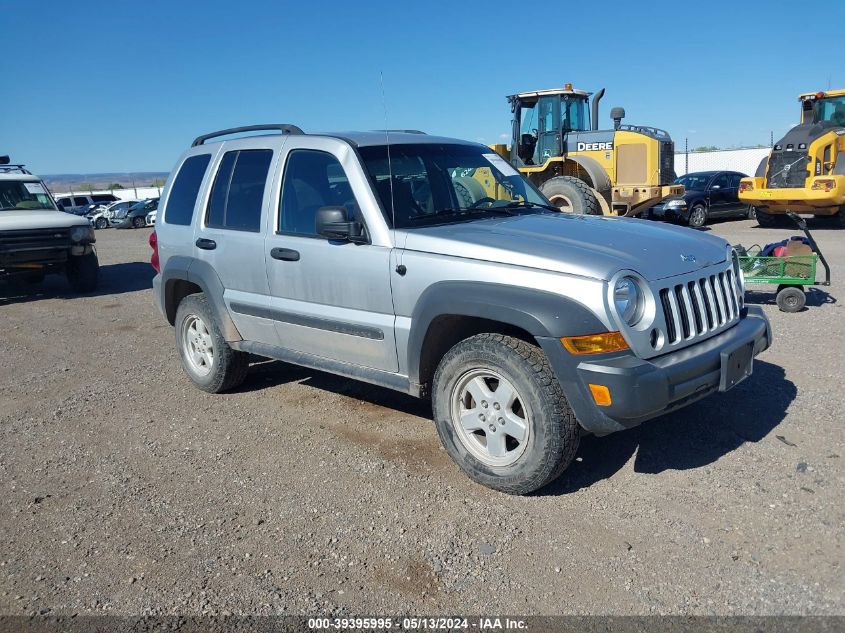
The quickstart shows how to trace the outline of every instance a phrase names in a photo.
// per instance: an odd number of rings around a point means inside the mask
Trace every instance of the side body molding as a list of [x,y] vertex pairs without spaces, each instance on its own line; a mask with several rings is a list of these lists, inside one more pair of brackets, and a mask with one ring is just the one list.
[[230,316],[224,302],[224,288],[219,278],[211,266],[206,262],[189,257],[179,256],[173,256],[167,259],[166,266],[161,272],[162,304],[167,317],[172,325],[175,321],[175,315],[177,307],[175,299],[179,286],[178,281],[187,281],[201,288],[207,299],[214,313],[226,341],[231,342],[243,340]]

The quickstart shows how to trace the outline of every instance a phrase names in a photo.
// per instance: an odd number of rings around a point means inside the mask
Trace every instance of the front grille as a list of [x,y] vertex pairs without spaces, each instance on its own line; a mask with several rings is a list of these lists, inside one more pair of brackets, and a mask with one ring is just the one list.
[[737,286],[733,271],[728,270],[660,289],[659,294],[666,326],[666,344],[675,345],[682,342],[688,342],[722,329],[739,319],[740,306],[737,297]]
[[65,228],[57,229],[38,229],[7,231],[0,231],[0,263],[7,265],[24,262],[33,261],[45,262],[63,260],[71,245],[70,229]]
[[660,166],[659,185],[669,185],[674,183],[676,176],[674,169],[674,143],[671,141],[664,141],[660,143],[660,153],[659,162]]
[[769,159],[767,179],[767,187],[772,188],[801,188],[805,186],[806,179],[809,175],[807,169],[808,157],[806,152],[786,151],[772,152]]

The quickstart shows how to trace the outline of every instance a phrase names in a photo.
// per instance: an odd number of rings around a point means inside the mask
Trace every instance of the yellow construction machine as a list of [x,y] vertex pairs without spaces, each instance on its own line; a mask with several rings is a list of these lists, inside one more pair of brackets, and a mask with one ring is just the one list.
[[756,216],[760,226],[766,227],[789,223],[786,211],[830,217],[839,225],[845,228],[845,89],[800,94],[801,121],[774,145],[769,155],[761,161],[754,177],[742,179],[739,186],[739,199],[756,207]]
[[666,197],[683,194],[683,186],[674,184],[674,145],[668,133],[653,127],[623,124],[624,108],[612,108],[613,129],[598,130],[598,107],[605,90],[601,89],[593,96],[590,108],[590,93],[565,84],[563,88],[519,93],[507,97],[513,113],[511,144],[493,145],[494,150],[509,161],[544,193],[561,210],[575,213],[635,216]]

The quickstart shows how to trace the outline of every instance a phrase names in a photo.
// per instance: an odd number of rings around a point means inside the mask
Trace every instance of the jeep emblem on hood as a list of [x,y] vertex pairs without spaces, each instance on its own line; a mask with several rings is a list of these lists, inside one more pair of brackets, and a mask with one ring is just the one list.
[[681,254],[680,257],[682,261],[687,262],[695,263],[697,258],[693,255],[685,254]]

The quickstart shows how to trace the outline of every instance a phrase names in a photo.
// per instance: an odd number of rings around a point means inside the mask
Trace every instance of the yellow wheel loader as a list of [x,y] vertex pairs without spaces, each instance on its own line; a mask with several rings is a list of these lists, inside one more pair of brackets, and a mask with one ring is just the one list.
[[561,210],[575,213],[635,216],[666,197],[683,194],[683,186],[674,184],[674,145],[668,133],[657,128],[622,124],[625,113],[623,108],[612,108],[613,129],[598,130],[598,105],[605,91],[601,89],[594,95],[590,106],[591,93],[573,88],[567,83],[564,88],[521,93],[507,97],[513,113],[511,145],[496,145],[492,148],[509,161],[532,182]]
[[841,226],[845,227],[845,89],[799,95],[801,107],[801,122],[774,145],[768,157],[764,158],[753,177],[742,179],[739,186],[739,199],[755,207],[757,220],[760,226],[767,227],[788,224],[787,211],[831,217]]

